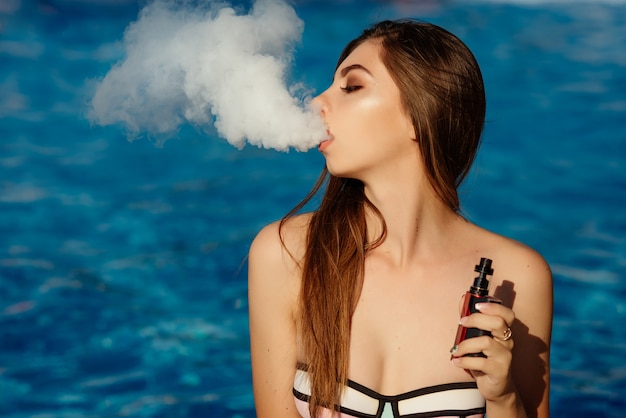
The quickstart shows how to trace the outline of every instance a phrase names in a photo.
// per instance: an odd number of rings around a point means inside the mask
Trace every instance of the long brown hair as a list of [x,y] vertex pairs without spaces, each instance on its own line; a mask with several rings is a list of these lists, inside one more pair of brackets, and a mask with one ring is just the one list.
[[[429,182],[438,197],[453,211],[459,212],[458,187],[468,173],[479,145],[485,116],[485,97],[482,76],[475,58],[463,42],[446,30],[428,23],[411,20],[382,21],[367,29],[345,47],[338,60],[337,68],[354,49],[367,40],[380,41],[380,57],[399,89],[403,107],[412,120],[415,131],[416,144],[419,148]],[[281,228],[288,219],[302,209],[321,190],[325,188],[320,206],[312,215],[308,229],[306,252],[301,262],[302,278],[299,306],[301,336],[311,385],[310,412],[314,417],[319,407],[338,409],[342,386],[347,383],[351,321],[362,286],[364,263],[367,252],[379,245],[385,238],[386,226],[381,214],[365,195],[363,183],[356,179],[334,177],[325,169],[307,197],[281,220]],[[379,218],[383,233],[368,243],[365,215],[368,208]]]

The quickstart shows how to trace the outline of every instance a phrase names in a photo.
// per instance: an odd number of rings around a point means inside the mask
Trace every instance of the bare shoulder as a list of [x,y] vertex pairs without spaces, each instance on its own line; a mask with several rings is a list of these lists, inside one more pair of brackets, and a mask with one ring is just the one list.
[[494,279],[499,283],[505,281],[509,281],[520,287],[526,287],[543,289],[552,288],[552,277],[550,267],[542,255],[532,248],[520,242],[486,230],[478,228],[484,248],[481,249],[487,256],[493,260],[494,266]]
[[289,291],[285,296],[292,300],[299,290],[300,276],[301,270],[300,265],[304,255],[308,225],[310,218],[309,213],[289,218],[281,227],[280,222],[271,223],[263,228],[254,239],[249,250],[248,263],[248,275],[249,289],[251,293],[270,291]]
[[265,265],[274,263],[279,264],[293,265],[297,264],[303,257],[306,244],[306,238],[311,214],[303,214],[287,219],[281,227],[279,220],[264,227],[256,236],[251,245],[249,253],[249,258],[252,263],[260,263]]
[[517,241],[479,228],[477,233],[480,237],[481,246],[480,251],[493,260],[493,266],[494,272],[492,284],[492,291],[495,296],[502,300],[505,305],[513,309],[519,325],[524,325],[525,332],[534,335],[542,340],[544,344],[549,344],[551,332],[553,309],[553,287],[551,270],[543,256],[533,249],[526,245]]

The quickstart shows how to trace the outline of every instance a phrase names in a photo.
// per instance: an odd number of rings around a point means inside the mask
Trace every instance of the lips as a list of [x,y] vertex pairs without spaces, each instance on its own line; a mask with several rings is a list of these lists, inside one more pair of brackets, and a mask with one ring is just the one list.
[[333,136],[329,130],[327,130],[328,138],[322,141],[318,146],[318,150],[321,152],[328,147],[333,140],[334,139]]
[[329,139],[321,142],[318,146],[318,150],[321,152],[323,152],[329,145],[332,140],[333,139]]

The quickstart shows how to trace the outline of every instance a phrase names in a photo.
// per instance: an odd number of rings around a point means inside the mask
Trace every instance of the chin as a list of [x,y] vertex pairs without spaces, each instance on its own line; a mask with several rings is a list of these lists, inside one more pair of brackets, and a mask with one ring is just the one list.
[[348,178],[355,179],[359,180],[357,173],[353,170],[350,170],[346,168],[338,167],[335,165],[329,164],[327,160],[326,167],[329,173],[335,177],[340,178]]

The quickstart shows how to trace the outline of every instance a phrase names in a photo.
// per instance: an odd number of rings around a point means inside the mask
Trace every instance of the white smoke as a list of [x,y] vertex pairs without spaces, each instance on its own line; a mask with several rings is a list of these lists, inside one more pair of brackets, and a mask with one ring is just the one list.
[[172,135],[181,124],[189,123],[209,132],[213,124],[219,134],[240,149],[246,142],[261,147],[282,150],[295,149],[306,150],[316,145],[326,137],[326,128],[318,113],[310,105],[310,91],[300,84],[286,85],[294,45],[302,39],[303,23],[291,7],[282,0],[258,0],[247,14],[238,14],[231,6],[214,3],[200,7],[189,2],[157,0],[142,10],[137,21],[128,26],[124,36],[125,58],[111,69],[97,86],[89,112],[90,120],[101,125],[124,123],[131,136],[145,132],[154,137],[165,138]]

